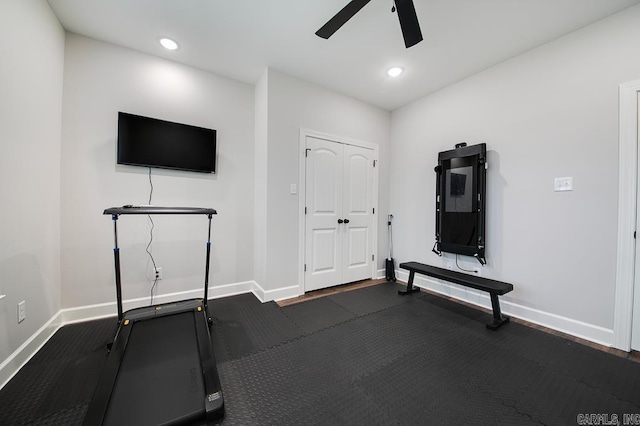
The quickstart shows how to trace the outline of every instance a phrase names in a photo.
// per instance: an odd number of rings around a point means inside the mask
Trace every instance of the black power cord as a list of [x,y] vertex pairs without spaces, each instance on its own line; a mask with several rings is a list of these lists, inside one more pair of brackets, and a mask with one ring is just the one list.
[[458,263],[458,254],[456,254],[456,265],[458,268],[459,269],[465,272],[478,273],[478,271],[476,270],[470,270],[462,268]]
[[[150,305],[153,305],[154,289],[156,288],[159,277],[155,260],[150,250],[151,245],[153,241],[154,222],[150,214],[147,219],[151,222],[150,234],[150,238],[145,250],[149,256],[151,261],[153,265],[154,281],[150,291]],[[151,167],[149,167],[149,172],[148,176],[149,178],[150,190],[148,202],[148,205],[151,205],[151,203],[153,192],[153,185],[151,177]]]

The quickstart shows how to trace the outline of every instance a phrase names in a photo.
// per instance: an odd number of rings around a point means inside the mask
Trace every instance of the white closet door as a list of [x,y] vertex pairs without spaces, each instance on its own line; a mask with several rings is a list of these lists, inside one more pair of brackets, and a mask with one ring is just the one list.
[[306,145],[306,169],[305,262],[306,266],[305,279],[305,291],[310,291],[364,279],[371,278],[373,261],[372,232],[374,222],[373,205],[373,150],[339,143],[307,136]]

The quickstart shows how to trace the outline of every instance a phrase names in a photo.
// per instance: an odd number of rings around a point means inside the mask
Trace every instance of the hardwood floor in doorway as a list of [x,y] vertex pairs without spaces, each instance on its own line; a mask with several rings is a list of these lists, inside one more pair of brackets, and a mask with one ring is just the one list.
[[330,295],[354,290],[365,287],[376,285],[387,282],[385,279],[377,279],[375,280],[366,280],[349,283],[323,289],[308,292],[301,296],[293,298],[276,301],[279,307],[283,307],[307,301]]

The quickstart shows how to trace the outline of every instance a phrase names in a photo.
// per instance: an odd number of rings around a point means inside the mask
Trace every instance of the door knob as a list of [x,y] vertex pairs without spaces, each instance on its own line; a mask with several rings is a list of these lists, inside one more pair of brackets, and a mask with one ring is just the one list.
[[343,220],[342,219],[338,219],[338,224],[342,224],[343,222]]
[[349,219],[344,219],[344,223],[347,224],[350,222]]

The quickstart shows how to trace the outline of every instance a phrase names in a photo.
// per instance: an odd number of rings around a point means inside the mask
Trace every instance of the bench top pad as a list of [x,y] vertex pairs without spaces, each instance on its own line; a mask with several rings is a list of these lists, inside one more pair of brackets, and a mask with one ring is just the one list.
[[499,295],[502,295],[513,290],[513,285],[509,283],[499,281],[483,277],[471,275],[451,270],[441,268],[416,262],[406,262],[399,265],[400,268],[426,275],[443,280]]

